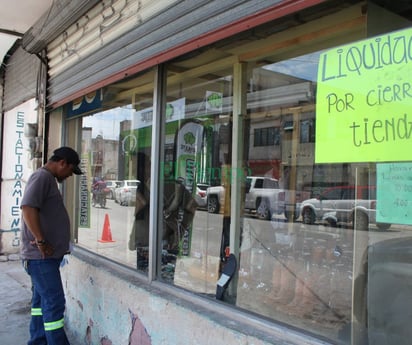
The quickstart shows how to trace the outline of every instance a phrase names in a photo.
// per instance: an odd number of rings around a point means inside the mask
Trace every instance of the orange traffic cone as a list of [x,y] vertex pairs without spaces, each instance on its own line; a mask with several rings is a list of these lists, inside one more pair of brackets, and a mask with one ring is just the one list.
[[110,242],[114,242],[116,241],[112,240],[112,236],[109,218],[108,214],[106,212],[105,217],[104,224],[102,234],[102,238],[97,242],[104,242],[102,243]]

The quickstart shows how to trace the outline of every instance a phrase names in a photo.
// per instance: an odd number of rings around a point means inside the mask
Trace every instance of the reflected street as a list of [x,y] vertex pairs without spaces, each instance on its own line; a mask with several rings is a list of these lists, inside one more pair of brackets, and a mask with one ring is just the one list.
[[[236,305],[300,327],[311,327],[335,337],[344,330],[354,317],[351,313],[354,282],[361,269],[362,257],[369,245],[389,239],[412,236],[406,226],[394,225],[387,231],[381,231],[372,225],[368,231],[359,231],[346,227],[332,227],[321,224],[307,225],[300,222],[290,223],[281,217],[266,221],[249,215],[244,217],[237,277]],[[172,280],[173,284],[195,292],[214,296],[219,275],[223,214],[210,214],[203,210],[197,210],[193,222],[191,240],[190,255],[178,257],[172,268]],[[106,208],[91,207],[91,228],[79,228],[79,245],[136,269],[136,251],[128,250],[128,243],[134,216],[134,206],[121,206],[112,200],[107,200]]]

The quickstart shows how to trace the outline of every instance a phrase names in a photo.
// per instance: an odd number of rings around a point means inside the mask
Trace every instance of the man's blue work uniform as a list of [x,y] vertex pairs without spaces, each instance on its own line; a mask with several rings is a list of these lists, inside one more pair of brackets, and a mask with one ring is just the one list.
[[[39,244],[23,218],[21,236],[21,256],[24,266],[32,281],[32,303],[30,329],[30,339],[27,345],[65,345],[69,344],[64,328],[65,297],[60,274],[60,265],[64,255],[69,252],[70,242],[70,220],[66,209],[55,176],[45,165],[33,173],[28,180],[21,203],[22,210],[25,206],[37,210],[41,231],[47,245],[53,248],[52,255],[44,256],[39,249]],[[78,170],[72,171],[77,174]]]

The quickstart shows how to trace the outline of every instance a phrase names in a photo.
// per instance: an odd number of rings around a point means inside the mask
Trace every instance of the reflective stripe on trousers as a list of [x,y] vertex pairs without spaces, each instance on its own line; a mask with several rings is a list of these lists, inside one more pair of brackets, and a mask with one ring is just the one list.
[[64,327],[64,318],[61,319],[57,321],[51,322],[46,322],[44,323],[44,327],[46,332],[49,331],[53,331]]
[[42,312],[41,308],[32,308],[31,311],[31,315],[34,316],[42,316]]
[[[60,319],[60,320],[52,322],[44,322],[44,327],[45,331],[52,331],[64,327],[64,318]],[[34,316],[43,316],[41,308],[32,308],[31,311],[31,315]]]
[[28,260],[24,265],[31,278],[33,287],[32,306],[32,314],[30,326],[30,339],[27,345],[70,345],[65,333],[64,326],[65,299],[60,273],[60,259],[42,259],[40,260]]

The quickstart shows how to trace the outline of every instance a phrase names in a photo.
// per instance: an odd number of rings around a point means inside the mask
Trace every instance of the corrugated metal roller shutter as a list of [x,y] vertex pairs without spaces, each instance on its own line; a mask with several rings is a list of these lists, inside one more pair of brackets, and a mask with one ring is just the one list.
[[55,0],[50,8],[28,31],[23,37],[22,42],[22,46],[27,52],[35,54],[39,53],[46,48],[47,44],[60,35],[63,31],[65,29],[77,20],[84,13],[85,13],[98,3],[102,1],[99,0]]
[[4,112],[8,111],[30,99],[36,97],[37,79],[41,63],[39,58],[26,52],[20,47],[19,47],[7,61],[5,76],[5,81],[3,109]]
[[52,77],[59,74],[80,60],[98,50],[102,47],[120,37],[127,32],[143,23],[160,11],[178,1],[178,0],[159,1],[153,2],[152,0],[136,1],[117,0],[112,2],[102,2],[87,13],[48,46],[49,75]]
[[[200,0],[196,1],[180,1],[166,10],[156,14],[155,8],[140,24],[132,21],[123,20],[117,29],[113,31],[113,35],[102,33],[96,38],[105,43],[99,42],[101,48],[93,52],[85,53],[89,49],[87,44],[77,51],[70,53],[73,55],[77,54],[83,58],[73,56],[70,62],[60,60],[62,68],[52,61],[51,63],[48,104],[52,105],[80,91],[130,67],[176,47],[199,36],[204,35],[221,27],[228,25],[254,13],[264,10],[281,2],[273,0],[236,1],[232,0]],[[66,36],[58,43],[49,45],[49,56],[56,61],[60,48],[60,52],[70,37]],[[129,18],[136,9],[132,3],[124,8],[124,19]],[[120,4],[120,0],[113,3]],[[87,19],[92,22],[92,17]],[[99,25],[97,20],[94,25]],[[77,29],[81,30],[80,24]],[[82,38],[86,39],[87,34]]]

